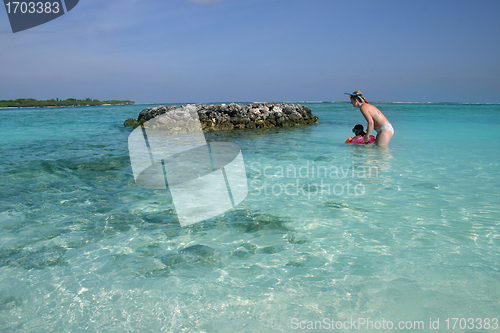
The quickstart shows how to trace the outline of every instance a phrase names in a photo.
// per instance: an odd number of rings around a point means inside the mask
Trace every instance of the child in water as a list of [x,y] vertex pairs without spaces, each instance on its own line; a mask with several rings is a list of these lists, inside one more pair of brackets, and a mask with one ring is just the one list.
[[[362,124],[357,124],[352,130],[355,135],[354,137],[351,137],[346,140],[345,143],[364,143],[364,136],[367,134],[364,132],[364,128]],[[370,135],[370,139],[368,143],[372,143],[375,141],[375,137],[372,135]]]

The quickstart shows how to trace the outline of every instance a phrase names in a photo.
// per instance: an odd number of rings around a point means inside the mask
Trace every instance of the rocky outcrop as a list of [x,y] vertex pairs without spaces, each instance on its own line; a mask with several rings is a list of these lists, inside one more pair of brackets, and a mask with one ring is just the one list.
[[229,130],[243,128],[267,128],[297,126],[317,123],[318,117],[314,116],[308,107],[298,104],[270,104],[266,103],[260,104],[251,104],[244,106],[240,104],[232,103],[228,105],[224,104],[218,105],[190,105],[178,107],[176,106],[159,106],[142,110],[137,119],[130,118],[125,121],[124,125],[134,127],[140,126],[143,123],[163,114],[168,113],[174,115],[178,112],[183,112],[185,108],[196,109],[203,131],[212,131]]

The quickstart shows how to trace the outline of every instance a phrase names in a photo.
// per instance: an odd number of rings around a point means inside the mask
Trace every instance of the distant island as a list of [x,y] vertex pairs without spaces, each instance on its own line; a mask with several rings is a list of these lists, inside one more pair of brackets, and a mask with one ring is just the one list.
[[135,102],[127,100],[123,101],[117,100],[101,101],[94,99],[88,98],[84,100],[80,100],[71,98],[64,100],[55,99],[45,100],[38,100],[29,98],[27,99],[5,100],[0,100],[0,108],[12,108],[35,107],[46,107],[69,106],[86,106],[109,105],[116,105],[135,104]]

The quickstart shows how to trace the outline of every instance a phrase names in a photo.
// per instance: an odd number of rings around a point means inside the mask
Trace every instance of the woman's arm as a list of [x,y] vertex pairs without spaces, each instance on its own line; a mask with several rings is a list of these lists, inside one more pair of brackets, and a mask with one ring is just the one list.
[[373,130],[374,126],[374,122],[373,118],[370,113],[368,109],[369,109],[369,106],[365,104],[361,106],[360,110],[364,117],[367,122],[367,129],[365,134],[364,141],[366,143],[368,143],[371,132]]

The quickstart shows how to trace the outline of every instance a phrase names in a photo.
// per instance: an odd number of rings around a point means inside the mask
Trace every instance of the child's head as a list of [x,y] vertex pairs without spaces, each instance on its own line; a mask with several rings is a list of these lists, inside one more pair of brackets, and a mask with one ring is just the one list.
[[365,134],[363,125],[359,124],[355,125],[353,129],[352,128],[353,133],[357,136],[357,135],[361,135],[364,136]]

